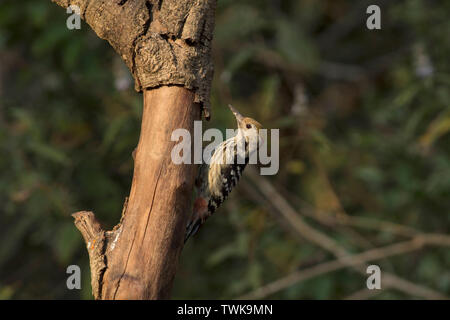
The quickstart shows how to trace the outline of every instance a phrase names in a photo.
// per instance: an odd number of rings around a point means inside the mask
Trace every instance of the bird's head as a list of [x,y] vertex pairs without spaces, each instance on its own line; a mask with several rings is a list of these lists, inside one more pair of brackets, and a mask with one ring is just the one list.
[[257,121],[249,117],[245,117],[240,114],[233,106],[229,105],[230,110],[232,111],[237,121],[238,133],[239,134],[246,138],[247,142],[251,137],[258,137],[259,144],[260,143],[261,143],[263,139],[263,138],[261,134],[262,125]]

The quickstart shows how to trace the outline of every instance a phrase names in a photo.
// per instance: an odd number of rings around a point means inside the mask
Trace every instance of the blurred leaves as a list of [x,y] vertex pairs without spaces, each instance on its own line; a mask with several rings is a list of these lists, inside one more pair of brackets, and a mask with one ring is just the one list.
[[439,116],[431,122],[425,133],[421,136],[419,140],[419,144],[425,149],[429,149],[431,145],[435,142],[435,140],[442,136],[446,134],[450,131],[450,110],[441,115],[437,115]]
[[[368,31],[365,27],[365,1],[332,0],[272,1],[244,0],[240,2],[225,0],[218,2],[214,40],[215,77],[211,99],[213,121],[204,126],[223,129],[235,125],[225,105],[232,103],[244,114],[254,117],[266,127],[280,129],[280,172],[270,180],[302,213],[307,202],[313,210],[307,217],[313,226],[354,251],[392,242],[401,238],[387,230],[372,228],[357,230],[321,224],[314,219],[328,215],[390,221],[426,232],[449,233],[450,229],[450,90],[450,19],[450,2],[419,0],[382,2],[382,31]],[[67,30],[65,11],[50,2],[3,0],[0,4],[0,199],[0,299],[55,298],[90,298],[90,276],[85,249],[81,237],[73,226],[70,214],[79,210],[94,210],[107,229],[119,221],[123,201],[129,190],[133,167],[131,153],[138,142],[142,97],[133,90],[128,70],[107,43],[101,40],[83,22],[81,30]],[[295,235],[271,214],[271,208],[251,197],[249,188],[240,184],[226,203],[184,248],[173,294],[174,298],[234,298],[299,269],[327,261],[331,258],[320,249]],[[450,295],[449,250],[426,249],[416,253],[379,262],[381,268]],[[342,299],[364,287],[366,279],[351,271],[343,270],[305,281],[269,297],[289,299]],[[66,290],[66,267],[71,264],[81,265],[83,280],[81,292]],[[376,297],[389,299],[410,297],[389,289]]]

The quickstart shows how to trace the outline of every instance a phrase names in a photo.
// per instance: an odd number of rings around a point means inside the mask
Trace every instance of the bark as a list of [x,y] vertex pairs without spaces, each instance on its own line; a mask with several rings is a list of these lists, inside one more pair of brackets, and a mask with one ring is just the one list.
[[186,223],[190,212],[190,202],[195,173],[195,165],[175,165],[171,159],[171,151],[177,142],[171,142],[172,131],[181,127],[193,133],[194,120],[200,119],[200,105],[203,109],[205,117],[209,118],[209,92],[212,75],[211,44],[214,18],[215,0],[151,0],[51,0],[62,6],[77,5],[81,10],[81,16],[101,38],[108,40],[127,65],[135,78],[136,90],[143,91],[144,101],[140,140],[135,153],[135,167],[129,199],[125,201],[120,222],[110,231],[103,230],[91,211],[82,211],[74,214],[75,224],[82,234],[88,250],[90,260],[92,292],[96,299],[165,299],[169,297],[183,243]]
[[107,40],[122,58],[130,70],[135,80],[135,87],[138,92],[146,88],[154,88],[164,85],[180,85],[195,92],[195,101],[203,108],[205,117],[209,120],[209,99],[210,87],[213,74],[213,65],[211,59],[211,43],[214,24],[214,17],[216,0],[51,0],[64,8],[74,4],[80,8],[81,18],[87,22],[100,38]]
[[144,91],[144,106],[140,140],[136,151],[134,175],[129,200],[125,203],[121,221],[112,231],[106,232],[101,229],[92,212],[83,211],[74,214],[75,223],[82,233],[88,249],[90,259],[93,294],[96,299],[168,299],[170,293],[182,244],[189,211],[191,194],[195,171],[194,165],[177,165],[172,162],[170,155],[175,142],[170,142],[172,131],[178,128],[184,128],[192,132],[194,120],[199,118],[199,108],[193,110],[185,107],[193,102],[194,94],[178,86],[164,86],[157,89]]

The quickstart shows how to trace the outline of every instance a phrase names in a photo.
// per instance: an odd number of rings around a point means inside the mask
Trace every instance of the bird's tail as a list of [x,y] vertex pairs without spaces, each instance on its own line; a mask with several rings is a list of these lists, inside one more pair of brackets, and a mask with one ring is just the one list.
[[193,220],[188,224],[186,228],[186,232],[184,242],[185,244],[189,238],[197,233],[199,229],[202,224],[203,223],[201,218],[196,218],[198,219]]
[[186,231],[184,243],[189,239],[189,237],[197,233],[200,227],[206,219],[208,214],[207,211],[208,206],[208,202],[202,197],[198,197],[194,202],[193,213],[192,217],[189,223],[186,228]]
[[194,202],[194,206],[191,220],[187,226],[186,229],[186,234],[184,237],[184,244],[188,240],[190,236],[192,236],[197,233],[198,230],[203,223],[207,219],[208,215],[208,202],[205,198],[201,197],[198,197]]

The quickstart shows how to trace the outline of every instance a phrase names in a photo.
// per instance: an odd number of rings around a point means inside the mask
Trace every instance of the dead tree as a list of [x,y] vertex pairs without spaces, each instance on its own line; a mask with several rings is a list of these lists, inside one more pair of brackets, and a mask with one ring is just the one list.
[[124,61],[134,77],[136,91],[143,91],[143,112],[140,138],[135,155],[135,166],[130,195],[124,206],[120,222],[110,231],[103,230],[92,212],[85,211],[74,213],[75,223],[82,234],[86,243],[90,260],[92,290],[95,299],[165,299],[169,297],[183,243],[184,233],[189,211],[195,173],[195,165],[176,165],[171,160],[171,151],[176,142],[171,141],[171,134],[174,129],[183,128],[193,132],[194,120],[200,119],[201,108],[206,118],[209,117],[209,93],[213,70],[211,59],[211,43],[214,24],[215,0],[51,0],[62,7],[79,6],[81,18],[85,20],[100,38],[107,40]]

